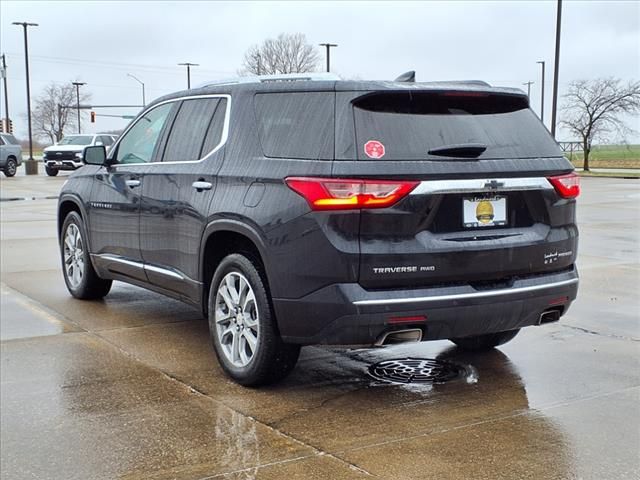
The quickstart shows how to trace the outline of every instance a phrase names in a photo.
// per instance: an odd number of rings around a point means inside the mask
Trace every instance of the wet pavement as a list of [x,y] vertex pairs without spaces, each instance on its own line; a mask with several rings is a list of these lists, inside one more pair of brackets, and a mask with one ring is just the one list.
[[[0,202],[1,230],[0,354],[1,406],[0,470],[2,479],[149,479],[352,479],[367,478],[402,479],[638,479],[640,465],[640,181],[583,177],[583,194],[579,201],[581,286],[578,300],[560,323],[525,329],[512,342],[488,354],[465,354],[444,341],[373,349],[305,348],[292,375],[278,385],[253,391],[226,380],[214,359],[205,322],[194,308],[150,292],[118,282],[104,301],[84,302],[70,298],[61,277],[55,234],[55,201],[40,198],[55,195],[65,179],[40,176],[0,180],[1,197],[38,197],[34,200]],[[387,359],[410,357],[436,358],[457,364],[465,374],[447,383],[432,385],[390,385],[375,381],[367,373],[370,365]]]

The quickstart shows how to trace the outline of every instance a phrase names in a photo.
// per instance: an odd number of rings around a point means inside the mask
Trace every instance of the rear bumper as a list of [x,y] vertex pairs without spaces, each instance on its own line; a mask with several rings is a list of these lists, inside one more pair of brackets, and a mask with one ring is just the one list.
[[355,283],[330,285],[300,299],[273,299],[280,332],[284,340],[291,343],[360,345],[373,344],[379,336],[390,330],[410,328],[419,328],[423,330],[423,339],[430,340],[455,338],[509,330],[538,324],[541,313],[552,308],[559,309],[563,315],[577,295],[578,283],[578,272],[573,268],[560,272],[515,279],[508,286],[491,289],[477,289],[469,285],[461,285],[401,290],[368,291]]

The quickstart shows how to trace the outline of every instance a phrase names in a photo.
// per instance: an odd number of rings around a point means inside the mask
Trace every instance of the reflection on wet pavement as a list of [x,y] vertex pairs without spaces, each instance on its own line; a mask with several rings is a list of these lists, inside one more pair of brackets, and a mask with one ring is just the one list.
[[[578,302],[560,323],[524,330],[513,342],[489,353],[465,353],[445,341],[402,345],[381,349],[304,348],[298,366],[283,383],[263,389],[246,389],[226,379],[214,359],[205,321],[190,307],[147,291],[117,283],[105,301],[83,302],[69,298],[56,265],[50,268],[51,260],[25,255],[19,233],[40,243],[44,251],[55,251],[55,224],[18,202],[4,202],[2,223],[9,224],[2,243],[23,254],[23,263],[3,259],[1,309],[1,478],[125,479],[354,479],[375,477],[389,479],[527,478],[562,479],[636,479],[640,470],[640,353],[637,288],[638,261],[621,264],[620,256],[587,250],[583,258],[583,285]],[[379,361],[416,357],[450,361],[465,371],[461,377],[442,384],[411,385],[385,384],[368,376],[368,367]],[[22,209],[53,228],[45,237],[18,215]],[[599,213],[585,208],[585,229],[595,236]],[[585,184],[585,205],[589,206],[589,183]],[[594,184],[594,194],[603,195],[600,184]]]

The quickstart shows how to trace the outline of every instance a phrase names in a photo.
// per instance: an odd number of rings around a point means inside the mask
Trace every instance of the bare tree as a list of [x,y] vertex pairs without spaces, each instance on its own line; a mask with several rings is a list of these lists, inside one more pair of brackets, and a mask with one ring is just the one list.
[[258,75],[267,75],[311,72],[317,70],[320,57],[315,47],[308,42],[305,35],[301,33],[289,34],[282,33],[276,39],[267,39],[260,45],[254,45],[247,50],[244,56],[241,72]]
[[622,136],[631,130],[620,117],[626,114],[635,114],[640,112],[640,82],[636,81],[622,84],[621,80],[612,78],[603,78],[591,80],[579,80],[570,83],[568,92],[563,96],[562,118],[560,125],[579,137],[583,144],[584,156],[584,170],[589,171],[589,156],[594,140],[606,140],[608,136],[616,133]]
[[[77,102],[76,95],[76,90],[70,81],[68,84],[51,83],[45,87],[42,93],[35,100],[32,114],[34,135],[41,138],[47,138],[53,143],[59,141],[63,136],[66,130],[77,128],[77,121],[76,110],[73,108],[59,108],[58,105],[65,106],[75,106]],[[90,94],[86,92],[80,94],[80,103],[83,104],[90,100]]]

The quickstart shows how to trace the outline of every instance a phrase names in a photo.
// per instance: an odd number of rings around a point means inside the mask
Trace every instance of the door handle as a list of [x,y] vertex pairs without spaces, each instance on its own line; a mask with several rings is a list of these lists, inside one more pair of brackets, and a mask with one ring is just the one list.
[[129,179],[125,181],[125,182],[128,187],[133,188],[140,186],[141,182],[140,180],[134,179]]
[[213,185],[209,182],[199,180],[192,183],[192,187],[196,189],[198,191],[207,190],[211,190]]

